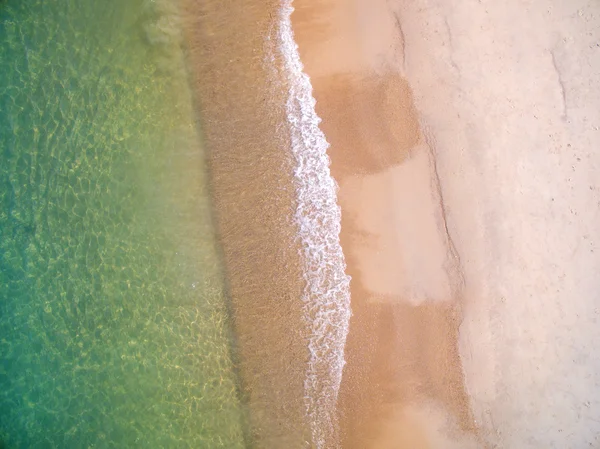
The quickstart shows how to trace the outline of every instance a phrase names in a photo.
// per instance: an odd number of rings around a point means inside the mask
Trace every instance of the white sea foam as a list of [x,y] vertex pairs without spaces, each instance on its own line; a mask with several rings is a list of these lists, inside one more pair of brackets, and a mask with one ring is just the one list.
[[341,213],[337,201],[337,186],[330,173],[327,151],[329,144],[319,127],[320,119],[316,114],[310,79],[304,72],[293,33],[291,21],[292,0],[284,0],[272,34],[270,64],[280,62],[281,67],[278,76],[287,90],[286,110],[291,141],[291,150],[296,163],[295,176],[297,199],[297,209],[295,215],[301,247],[304,275],[306,283],[302,299],[305,305],[305,321],[310,331],[309,346],[310,359],[304,386],[306,412],[312,435],[311,447],[321,448],[338,446],[336,414],[336,407],[344,363],[344,350],[351,312],[350,307],[349,277],[345,272],[346,267],[339,237],[341,222]]

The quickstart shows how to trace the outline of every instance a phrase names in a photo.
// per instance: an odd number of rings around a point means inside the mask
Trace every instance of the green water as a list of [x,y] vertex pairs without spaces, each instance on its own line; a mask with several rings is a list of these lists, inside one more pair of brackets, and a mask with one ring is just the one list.
[[218,253],[214,240],[204,169],[182,51],[183,42],[174,6],[167,2],[132,0],[0,0],[0,448],[95,448],[242,447],[242,419],[232,367],[228,320]]

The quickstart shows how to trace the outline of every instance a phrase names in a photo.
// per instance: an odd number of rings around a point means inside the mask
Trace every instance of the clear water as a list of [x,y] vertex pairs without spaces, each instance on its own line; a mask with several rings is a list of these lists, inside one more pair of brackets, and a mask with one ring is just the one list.
[[131,0],[0,0],[0,447],[13,448],[161,447],[230,448],[243,447],[243,416],[239,405],[231,355],[229,325],[218,252],[214,239],[203,161],[188,84],[177,13],[170,2]]

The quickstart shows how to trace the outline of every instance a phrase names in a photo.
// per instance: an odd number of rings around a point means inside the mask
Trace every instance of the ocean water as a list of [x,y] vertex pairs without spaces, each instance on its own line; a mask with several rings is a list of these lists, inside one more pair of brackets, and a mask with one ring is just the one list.
[[215,242],[204,162],[185,66],[182,35],[175,5],[171,1],[113,0],[0,0],[0,448],[122,448],[149,447],[231,448],[244,447],[244,414],[240,404],[232,354],[232,341],[219,252]]

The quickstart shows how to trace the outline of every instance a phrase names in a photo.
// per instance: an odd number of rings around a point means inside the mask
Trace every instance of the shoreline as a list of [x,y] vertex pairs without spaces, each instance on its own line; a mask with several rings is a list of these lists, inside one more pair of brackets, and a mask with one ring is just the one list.
[[[600,400],[595,388],[600,382],[600,358],[588,343],[598,337],[595,274],[600,266],[600,233],[597,221],[599,155],[592,149],[600,147],[600,61],[597,57],[597,8],[578,0],[572,5],[534,0],[525,12],[517,0],[499,6],[460,0],[451,8],[440,0],[388,1],[295,0],[292,24],[305,72],[310,76],[321,128],[331,146],[328,151],[342,213],[341,243],[351,281],[351,320],[338,405],[342,447],[362,449],[525,447],[590,446],[596,439]],[[230,0],[202,13],[189,39],[197,53],[196,87],[204,104],[205,128],[216,160],[211,160],[218,220],[235,310],[246,402],[251,411],[252,441],[261,447],[309,441],[303,401],[307,335],[289,325],[303,319],[301,269],[295,240],[297,228],[289,222],[297,205],[293,190],[293,167],[282,155],[290,139],[273,133],[285,119],[285,96],[264,98],[274,85],[264,75],[264,37],[270,34],[267,8],[276,14],[282,4],[272,1],[253,17],[251,0],[241,6]],[[268,200],[275,191],[276,205]]]
[[309,82],[301,72],[291,33],[287,5],[276,0],[259,6],[251,0],[239,4],[232,0],[226,6],[222,2],[188,3],[184,15],[195,91],[198,97],[208,155],[212,191],[219,239],[223,249],[235,332],[243,403],[247,406],[250,428],[247,440],[253,448],[338,447],[335,401],[343,366],[343,346],[349,312],[347,278],[338,239],[339,211],[335,196],[335,184],[329,173],[325,145],[313,108]]
[[302,301],[305,305],[304,319],[308,324],[308,341],[309,357],[304,388],[304,397],[311,434],[313,447],[320,449],[340,446],[336,416],[336,407],[344,364],[344,348],[347,336],[350,316],[350,302],[349,279],[339,237],[341,222],[341,212],[337,201],[336,184],[331,175],[327,150],[328,144],[323,133],[318,125],[320,120],[315,111],[310,80],[303,71],[296,43],[294,39],[291,20],[292,0],[283,3],[275,34],[277,45],[270,56],[275,60],[277,54],[282,60],[283,81],[287,91],[286,114],[290,134],[291,152],[296,163],[294,173],[297,203],[294,218],[298,229],[297,238],[300,242],[303,274],[305,285]]

